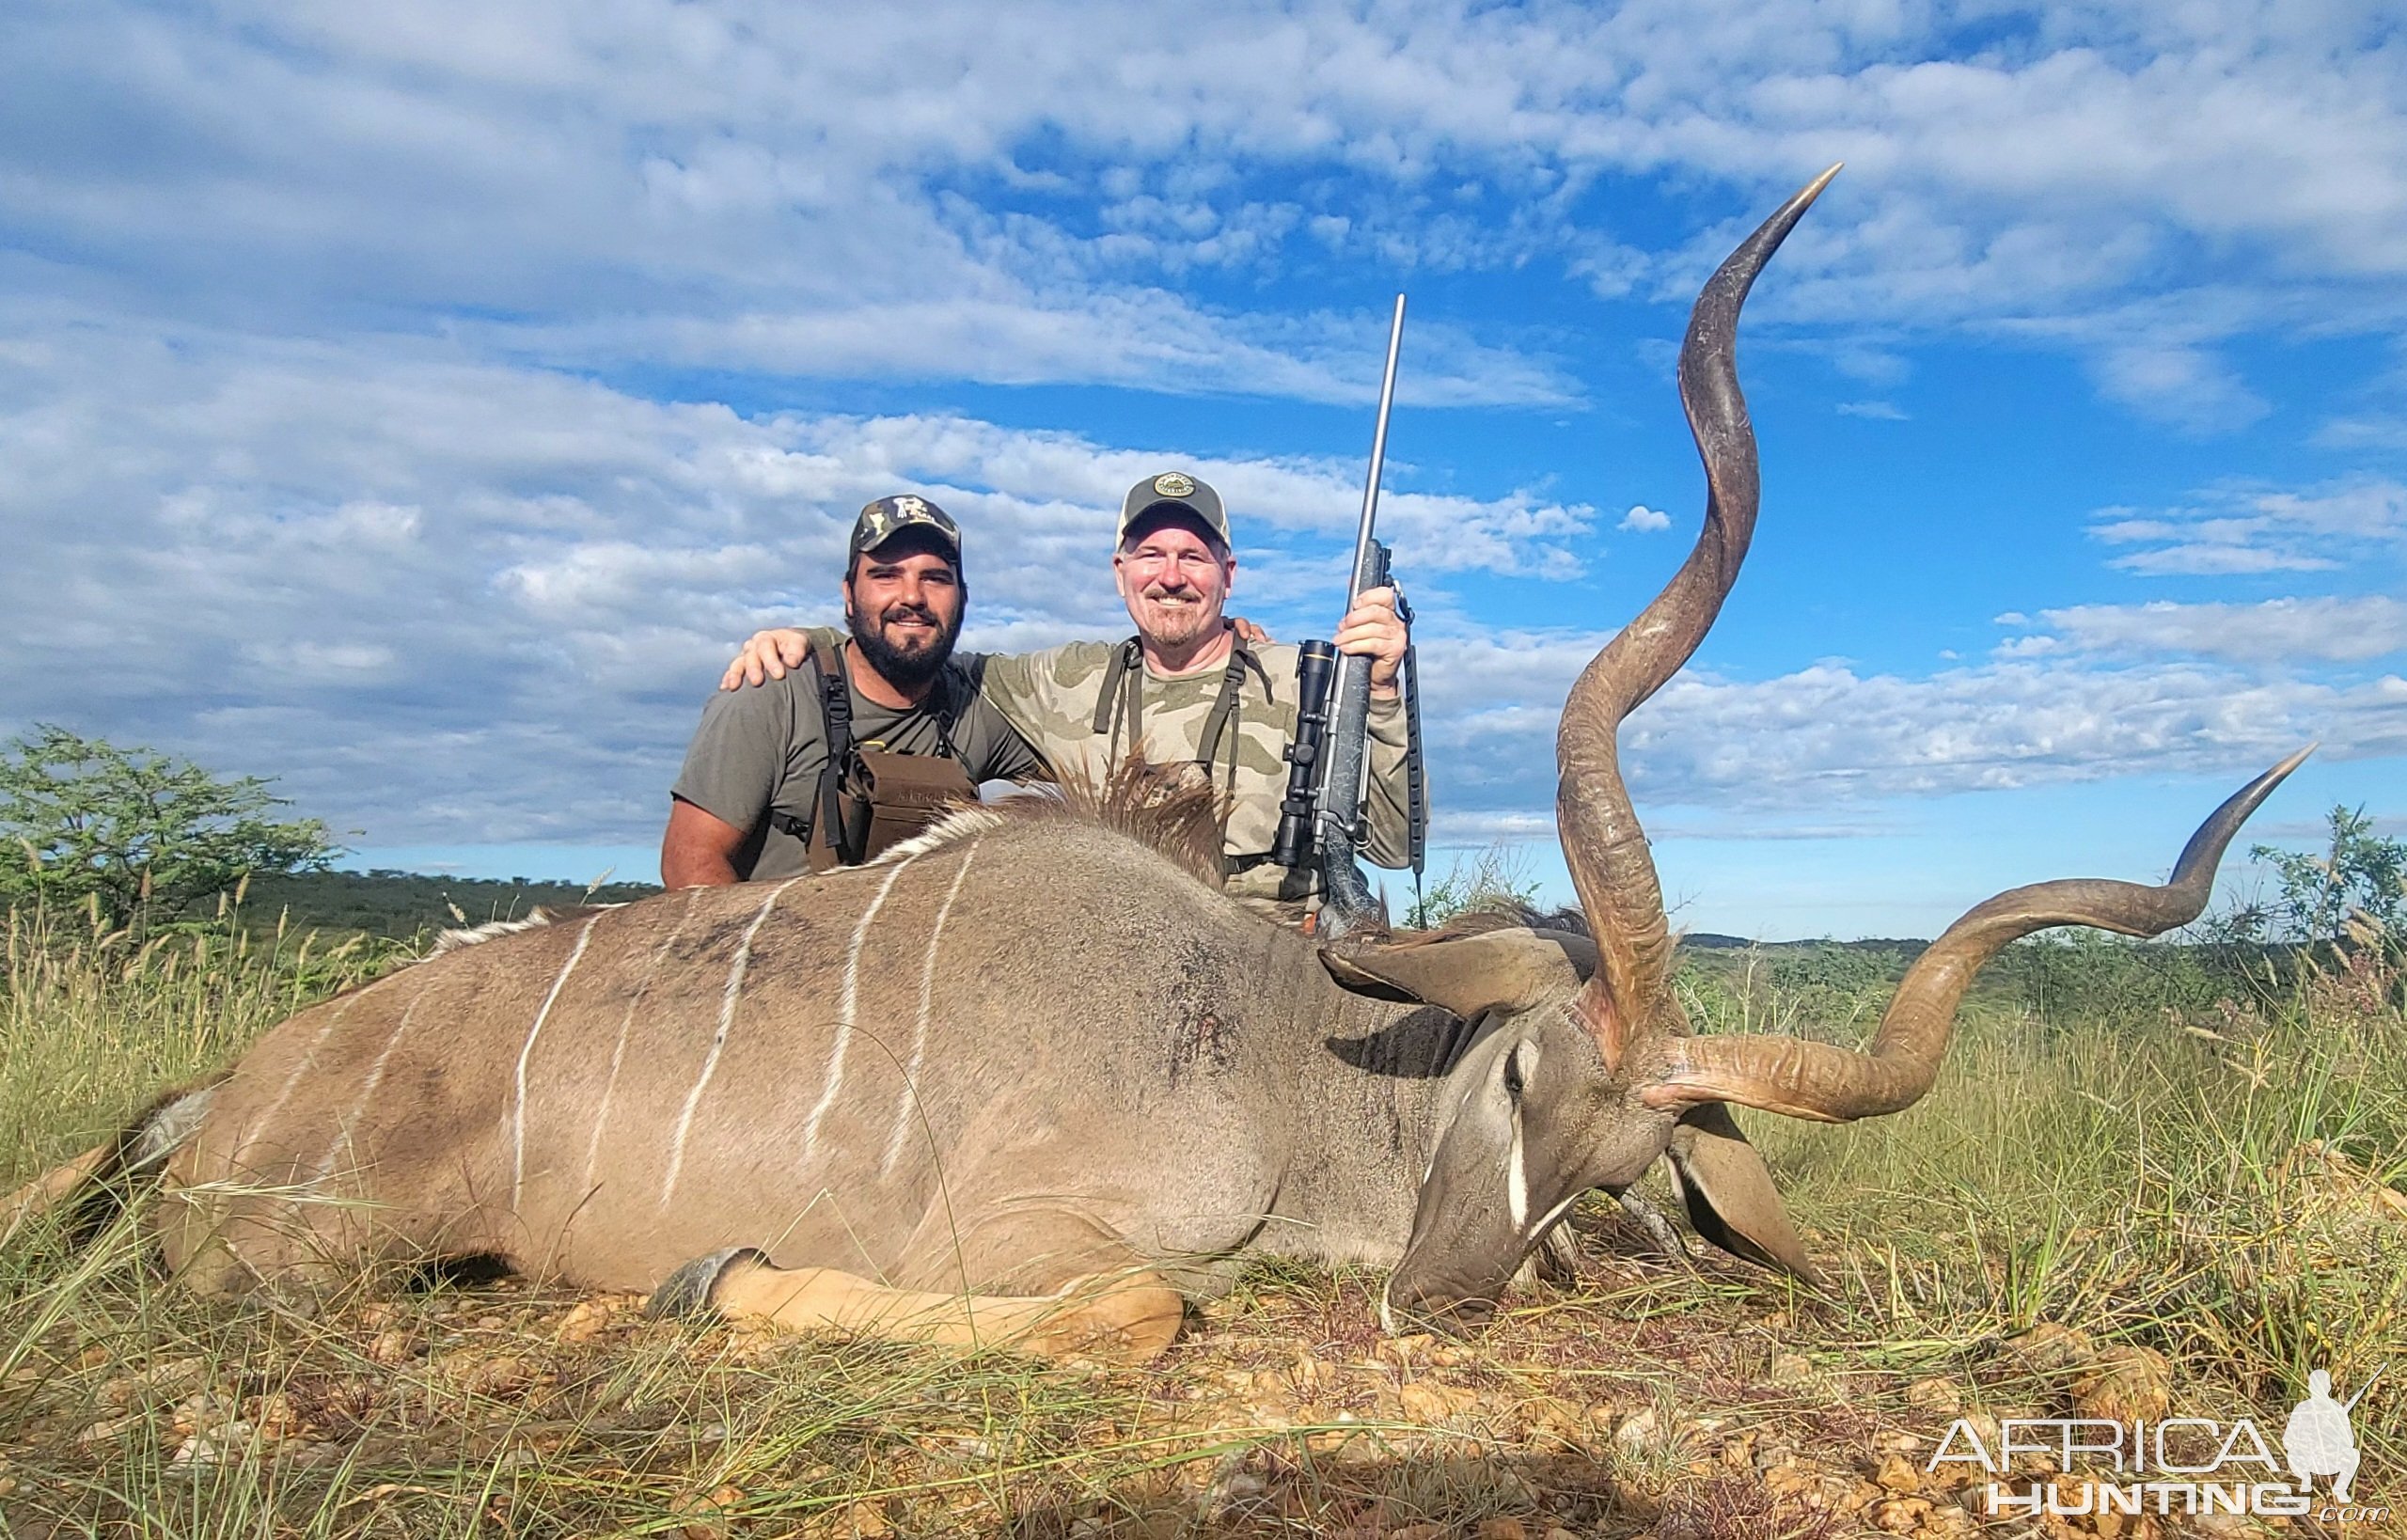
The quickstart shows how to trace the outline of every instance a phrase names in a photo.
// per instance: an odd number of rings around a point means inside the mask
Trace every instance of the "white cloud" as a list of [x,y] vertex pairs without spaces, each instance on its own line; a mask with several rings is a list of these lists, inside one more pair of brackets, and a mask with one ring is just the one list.
[[[171,347],[89,325],[22,344],[0,377],[0,521],[20,556],[0,570],[0,596],[18,636],[0,672],[8,731],[43,719],[177,749],[228,771],[275,775],[300,805],[374,845],[649,840],[699,702],[735,640],[763,624],[833,619],[842,532],[865,498],[907,484],[945,502],[968,531],[975,643],[1025,648],[1125,625],[1103,576],[1111,511],[1129,481],[1173,463],[1212,479],[1237,511],[1241,606],[1292,636],[1326,615],[1359,494],[1351,461],[1201,459],[952,416],[746,417],[716,404],[648,402],[585,380],[470,362],[431,344],[376,354],[188,336]],[[2179,770],[2243,774],[2314,738],[2331,760],[2407,754],[2407,680],[2287,675],[2298,662],[2365,663],[2407,627],[2396,600],[2217,606],[2074,606],[2037,611],[2029,652],[1914,679],[1824,664],[1757,681],[1683,674],[1624,726],[1624,756],[1643,811],[1808,815],[1823,829],[1855,825],[1880,800]],[[1414,490],[1407,473],[1383,508],[1424,575],[1421,645],[1444,838],[1536,837],[1550,826],[1556,718],[1571,681],[1605,635],[1483,629],[1449,590],[1449,573],[1569,574],[1599,515],[1521,491],[1486,498]],[[2251,495],[2287,528],[2336,530],[2383,502],[2332,491]]]
[[2146,416],[2199,432],[2242,426],[2263,417],[2271,408],[2265,401],[2245,386],[2228,365],[2202,348],[2157,339],[2104,347],[2093,357],[2093,371],[2103,392]]
[[2054,634],[2011,639],[1999,648],[2001,656],[2029,656],[2063,649],[2124,655],[2195,654],[2270,667],[2304,662],[2362,663],[2407,650],[2407,602],[2378,595],[2352,598],[2276,599],[2249,604],[2161,602],[2133,605],[2090,605],[2043,610],[2038,620]]
[[[1938,331],[2076,355],[2109,397],[2193,432],[2249,422],[2266,403],[2226,354],[2233,338],[2400,331],[2407,309],[2407,55],[2378,7],[2099,4],[2028,9],[1797,0],[1635,0],[1622,7],[1272,4],[831,7],[740,0],[156,7],[91,0],[13,15],[0,63],[0,516],[9,532],[8,709],[152,737],[229,768],[280,774],[311,809],[392,841],[648,835],[699,693],[735,637],[768,621],[829,617],[842,526],[861,499],[904,482],[930,489],[968,524],[980,634],[1019,646],[1122,624],[1106,589],[1061,581],[1096,564],[1121,488],[1181,452],[930,411],[759,414],[634,393],[709,393],[715,370],[801,380],[1059,383],[1359,402],[1373,389],[1383,309],[1358,299],[1366,274],[1525,273],[1534,319],[1567,281],[1607,297],[1680,301],[1772,198],[1839,156],[1850,166],[1749,315],[1769,340],[1786,322],[1873,399],[1837,410],[1888,419],[1908,350]],[[2275,675],[2395,651],[2396,606],[2305,598],[2279,605],[2048,608],[1990,662],[1915,680],[1827,665],[1760,682],[1680,678],[1629,725],[1632,777],[1647,799],[1746,809],[1806,788],[1840,800],[2096,778],[2143,766],[2252,768],[2308,735],[2344,755],[2400,752],[2397,678]],[[1419,490],[1403,466],[1384,511],[1422,573],[1441,809],[1455,831],[1547,825],[1554,710],[1597,636],[1479,636],[1450,626],[1449,574],[1573,577],[1604,513],[1530,487],[1477,495]],[[2225,485],[2178,509],[2102,511],[2092,531],[2137,574],[2345,573],[2386,591],[2407,533],[2407,489],[2370,476],[2297,493]],[[1242,524],[1241,605],[1317,615],[1359,494],[1355,462],[1235,457],[1189,462],[1227,492]],[[1584,391],[1543,319],[1477,325],[1415,320],[1403,388],[1418,403],[1579,404]],[[2327,445],[2396,447],[2396,427],[2354,405],[2322,431]],[[1618,527],[1660,531],[1670,517],[1637,504]]]
[[2368,385],[2359,388],[2347,407],[2322,424],[2310,440],[2320,448],[2346,450],[2407,451],[2407,338],[2394,338],[2392,346],[2394,356],[2390,366]]
[[[2116,668],[2071,656],[1998,661],[1914,679],[1822,664],[1755,683],[1683,672],[1625,722],[1619,738],[1625,770],[1641,809],[1691,806],[1842,812],[1890,798],[2094,781],[2147,772],[2251,774],[2313,740],[2328,761],[2407,753],[2407,679],[2390,675],[2330,683],[2259,674],[2227,665],[2163,662]],[[1571,683],[1603,636],[1520,634],[1422,638],[1433,754],[1449,769],[1441,790],[1450,808],[1536,811],[1551,805],[1555,719]]]
[[1838,403],[1834,409],[1837,414],[1874,420],[1901,421],[1909,420],[1910,415],[1888,401],[1857,401]]
[[[2262,404],[2219,354],[2229,338],[2302,323],[2397,330],[2407,259],[2407,70],[2377,8],[2095,5],[2028,11],[1779,0],[1643,0],[1607,11],[1564,3],[1467,11],[1456,6],[933,4],[883,11],[806,5],[426,1],[404,8],[253,3],[169,10],[100,0],[21,16],[0,62],[0,178],[24,250],[73,264],[71,282],[118,297],[329,330],[427,311],[552,356],[673,358],[745,369],[1110,382],[1345,400],[1365,375],[1348,344],[1368,317],[1323,318],[1290,338],[1234,299],[1210,306],[1168,292],[1197,273],[1251,281],[1314,259],[1404,272],[1523,267],[1681,301],[1748,219],[1828,159],[1846,158],[1849,176],[1785,259],[1790,276],[1760,313],[1885,332],[1959,326],[2078,351],[2117,400],[2196,429],[2246,421]],[[1455,362],[1408,386],[1444,401],[1561,401],[1570,388],[1554,364],[1492,338],[1460,339]],[[1665,244],[1617,189],[1660,179],[1685,190],[1708,228]],[[1988,40],[1957,57],[1969,24]]]
[[[657,316],[464,329],[500,354],[568,364],[623,358],[801,377],[959,380],[1015,385],[1062,381],[1139,386],[1178,394],[1251,394],[1353,404],[1377,399],[1385,314],[1219,317],[1160,291],[1108,289],[1071,296],[1021,292],[976,298],[937,297],[720,316]],[[1577,401],[1580,386],[1556,366],[1476,341],[1455,324],[1417,322],[1412,333],[1412,365],[1399,379],[1398,401],[1410,406],[1565,405]]]
[[2383,478],[2358,478],[2297,492],[2236,483],[2207,490],[2191,506],[2148,512],[2117,507],[2098,511],[2089,528],[2093,537],[2111,545],[2142,547],[2111,561],[2114,567],[2150,575],[2182,574],[2204,575],[2364,569],[2395,565],[2407,550],[2407,485]]
[[[1106,571],[1112,516],[1127,485],[1172,464],[1204,474],[1230,499],[1244,563],[1238,596],[1254,614],[1318,617],[1336,592],[1361,493],[1353,461],[1202,458],[1173,447],[1126,448],[952,416],[740,416],[720,404],[653,402],[558,373],[480,363],[444,345],[386,343],[375,350],[185,334],[170,344],[89,322],[21,338],[0,368],[0,522],[14,556],[0,567],[0,598],[16,639],[0,667],[1,734],[50,718],[129,741],[152,740],[228,770],[276,775],[307,808],[381,844],[644,838],[701,698],[735,641],[763,624],[834,620],[842,539],[860,503],[903,485],[929,492],[963,521],[974,594],[973,640],[1029,647],[1125,628]],[[1424,584],[1469,570],[1569,576],[1597,513],[1524,491],[1488,498],[1417,489],[1401,465],[1381,508],[1387,530],[1412,548]]]

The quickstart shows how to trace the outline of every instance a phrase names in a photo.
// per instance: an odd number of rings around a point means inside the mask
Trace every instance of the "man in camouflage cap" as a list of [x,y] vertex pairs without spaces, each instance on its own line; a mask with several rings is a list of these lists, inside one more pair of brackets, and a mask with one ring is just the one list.
[[1044,778],[1044,763],[1027,741],[981,695],[972,662],[953,655],[968,600],[958,528],[943,510],[920,496],[898,494],[864,506],[851,532],[842,593],[850,640],[828,632],[815,656],[767,688],[712,697],[676,783],[661,858],[663,883],[670,888],[782,877],[864,859],[920,822],[946,795],[974,795],[978,782]]
[[[1288,771],[1282,754],[1296,731],[1296,647],[1247,643],[1223,612],[1237,569],[1223,501],[1213,488],[1187,472],[1168,471],[1139,481],[1124,497],[1113,560],[1114,580],[1137,630],[1125,643],[1077,642],[1037,652],[985,656],[981,690],[1062,775],[1095,773],[1140,746],[1156,762],[1188,760],[1232,798],[1223,851],[1229,893],[1288,919],[1298,919],[1318,899],[1319,872],[1281,867],[1269,860]],[[1334,639],[1340,650],[1372,657],[1372,684],[1365,856],[1377,865],[1399,869],[1409,863],[1407,721],[1396,679],[1408,637],[1391,589],[1366,590],[1344,617]],[[779,677],[802,657],[810,634],[788,630],[759,633],[727,672],[725,689]]]

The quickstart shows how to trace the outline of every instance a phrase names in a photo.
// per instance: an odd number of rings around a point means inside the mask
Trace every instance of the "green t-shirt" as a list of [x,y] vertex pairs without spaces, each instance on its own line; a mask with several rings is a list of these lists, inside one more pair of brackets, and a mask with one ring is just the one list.
[[[748,834],[732,862],[742,880],[783,878],[809,871],[805,840],[773,825],[773,814],[817,824],[820,778],[827,758],[818,671],[808,664],[761,686],[716,692],[709,699],[671,794]],[[955,657],[925,701],[899,710],[869,701],[850,684],[853,737],[857,746],[914,755],[939,755],[947,737],[970,781],[1045,778],[1045,762],[979,690],[982,659]]]

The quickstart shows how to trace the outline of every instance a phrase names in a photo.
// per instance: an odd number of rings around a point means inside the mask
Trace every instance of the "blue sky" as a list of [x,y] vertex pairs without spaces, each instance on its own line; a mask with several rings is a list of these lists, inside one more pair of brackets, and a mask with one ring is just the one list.
[[1385,513],[1421,623],[1441,846],[1519,841],[1549,882],[1553,715],[1576,669],[1677,565],[1702,502],[1669,371],[1696,284],[1753,221],[1825,164],[1849,165],[1756,291],[1739,355],[1764,452],[1765,510],[1750,565],[1696,663],[1628,726],[1625,758],[1683,925],[1770,936],[1927,934],[1997,888],[2056,874],[2162,875],[2197,818],[2250,774],[2311,738],[2326,746],[2261,815],[2258,834],[2305,843],[2335,802],[2407,818],[2407,36],[2377,5],[1635,4],[1518,6],[461,4],[26,4],[0,20],[0,731],[46,721],[271,777],[371,863],[538,875],[650,875],[667,784],[718,663],[756,625],[832,616],[842,536],[861,500],[905,487],[936,495],[969,531],[974,643],[1004,649],[1121,632],[1105,569],[1111,507],[1137,476],[1178,464],[1223,488],[1240,536],[1238,606],[1291,638],[1332,623],[1391,294],[1412,296]]

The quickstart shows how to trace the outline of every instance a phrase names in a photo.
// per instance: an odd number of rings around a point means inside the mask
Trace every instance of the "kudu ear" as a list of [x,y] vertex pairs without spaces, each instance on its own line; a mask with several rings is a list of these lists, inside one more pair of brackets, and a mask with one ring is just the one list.
[[1462,935],[1320,951],[1321,963],[1333,979],[1347,990],[1376,998],[1435,1004],[1466,1019],[1487,1009],[1530,1007],[1551,998],[1567,999],[1596,968],[1595,943],[1575,934],[1508,928]]
[[1675,1124],[1668,1153],[1677,1189],[1691,1224],[1702,1236],[1725,1251],[1764,1266],[1786,1271],[1817,1288],[1825,1287],[1790,1221],[1761,1156],[1748,1141],[1724,1105],[1707,1102],[1686,1112]]

